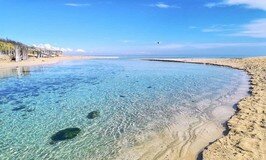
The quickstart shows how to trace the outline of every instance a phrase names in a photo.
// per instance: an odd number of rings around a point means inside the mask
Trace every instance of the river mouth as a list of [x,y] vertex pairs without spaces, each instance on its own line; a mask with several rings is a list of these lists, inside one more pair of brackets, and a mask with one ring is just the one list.
[[[12,74],[0,79],[0,124],[1,132],[0,147],[3,152],[0,153],[0,159],[29,159],[34,158],[49,159],[161,159],[165,158],[174,159],[181,158],[194,159],[200,150],[210,142],[220,137],[224,129],[222,124],[230,118],[234,113],[233,105],[248,94],[248,77],[245,72],[221,67],[190,64],[151,62],[136,60],[91,60],[85,61],[65,62],[51,66],[26,68],[18,76],[13,69]],[[58,131],[71,127],[77,127],[81,129],[81,133],[77,137],[51,145],[51,136]],[[100,116],[94,119],[88,119],[87,115],[92,111],[100,111]]]

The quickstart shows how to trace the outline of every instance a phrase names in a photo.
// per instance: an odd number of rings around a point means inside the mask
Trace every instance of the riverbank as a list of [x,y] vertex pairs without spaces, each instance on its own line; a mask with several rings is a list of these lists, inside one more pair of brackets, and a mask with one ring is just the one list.
[[251,84],[250,91],[251,95],[245,98],[238,102],[237,107],[237,111],[235,115],[227,122],[228,131],[229,131],[227,135],[217,140],[205,148],[202,153],[203,159],[210,160],[220,160],[243,159],[256,160],[265,159],[266,149],[266,141],[265,143],[266,135],[266,121],[265,123],[266,114],[266,57],[260,57],[256,58],[230,59],[147,59],[153,61],[175,62],[188,63],[193,63],[211,65],[224,66],[242,70],[244,70],[251,76],[250,83]]
[[22,61],[18,62],[12,61],[0,61],[0,69],[7,68],[20,67],[31,66],[42,65],[46,65],[58,63],[62,61],[82,60],[99,59],[109,59],[116,58],[118,57],[114,57],[94,56],[57,56],[59,57],[41,58],[30,58],[27,60]]

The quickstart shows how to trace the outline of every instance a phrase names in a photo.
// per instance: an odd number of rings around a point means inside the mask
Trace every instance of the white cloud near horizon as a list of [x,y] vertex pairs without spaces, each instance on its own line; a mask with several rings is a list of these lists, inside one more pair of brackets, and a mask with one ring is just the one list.
[[254,20],[246,24],[240,25],[231,24],[229,25],[214,25],[207,28],[202,29],[202,32],[209,33],[219,33],[228,36],[237,36],[242,37],[261,38],[266,38],[266,18],[262,18],[264,19],[260,19]]
[[148,6],[153,7],[154,7],[162,9],[176,8],[180,8],[178,6],[167,4],[163,2],[158,2],[154,4],[151,4]]
[[266,38],[266,18],[262,19],[260,19],[252,21],[249,23],[241,26],[241,30],[238,32],[232,34],[232,35],[237,36],[241,36],[257,38]]
[[82,49],[76,49],[76,52],[83,53],[87,52],[86,51]]
[[74,52],[81,53],[85,53],[86,51],[82,49],[78,49],[64,48],[56,47],[50,44],[37,44],[39,45],[33,44],[34,47],[37,47],[42,49],[53,50],[59,50],[63,52]]
[[107,46],[93,49],[86,53],[95,54],[109,54],[113,55],[120,54],[154,54],[169,54],[174,53],[178,54],[203,53],[209,53],[213,54],[227,52],[236,52],[241,54],[244,53],[254,53],[259,51],[260,52],[264,51],[266,48],[266,41],[262,42],[231,42],[209,43],[200,43],[194,42],[196,43],[166,43],[159,45],[156,44],[132,46],[116,46],[118,47],[112,46]]
[[210,2],[205,4],[205,7],[211,8],[218,7],[230,6],[239,5],[239,6],[241,5],[246,7],[247,8],[258,9],[266,11],[266,0],[224,0],[220,2]]
[[266,47],[266,42],[261,42],[259,43],[185,43],[187,44],[179,43],[168,44],[162,45],[157,47],[157,49],[166,50],[185,49],[187,48],[202,49],[209,49],[216,48],[233,47]]
[[64,5],[74,7],[82,7],[91,6],[91,4],[85,3],[81,4],[83,3],[67,3]]

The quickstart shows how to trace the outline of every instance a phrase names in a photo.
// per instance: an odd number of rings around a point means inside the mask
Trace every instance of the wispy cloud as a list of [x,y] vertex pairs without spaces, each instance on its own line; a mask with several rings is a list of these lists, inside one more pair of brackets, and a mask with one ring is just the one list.
[[266,42],[261,42],[259,43],[184,43],[186,44],[180,43],[175,43],[162,45],[157,47],[157,49],[162,50],[171,50],[188,49],[192,49],[190,48],[199,49],[209,49],[218,48],[235,47],[266,47]]
[[214,25],[207,28],[202,29],[202,32],[209,33],[217,33],[227,36],[238,36],[256,38],[266,38],[266,18],[262,19],[260,19],[254,20],[246,24],[240,25],[231,24],[227,25]]
[[206,3],[204,6],[208,8],[212,8],[216,7],[227,6],[222,2],[208,2],[210,3]]
[[87,52],[83,49],[76,49],[76,52],[83,53]]
[[207,29],[203,29],[202,32],[222,32],[223,30],[216,28],[205,28]]
[[82,7],[91,6],[91,4],[85,3],[81,4],[83,3],[67,3],[64,5],[74,7]]
[[38,45],[34,44],[32,45],[35,47],[36,47],[49,50],[59,50],[65,52],[72,52],[85,53],[86,51],[82,49],[75,49],[67,48],[57,47],[50,44],[36,44]]
[[133,40],[122,40],[122,43],[132,43],[136,41]]
[[231,6],[236,5],[245,6],[247,8],[258,9],[266,11],[266,0],[224,0],[220,2],[210,2],[206,4],[205,3],[205,7],[211,8],[216,7]]
[[264,0],[225,0],[225,3],[229,5],[243,5],[249,8],[260,9],[265,10],[266,12],[266,1]]
[[148,6],[153,7],[154,7],[162,9],[176,8],[180,8],[178,6],[164,3],[165,2],[158,2],[154,4],[151,4]]
[[190,26],[187,28],[192,29],[197,29],[199,27],[195,26]]
[[230,35],[238,36],[242,36],[258,38],[266,38],[266,17],[265,19],[261,19],[255,20],[251,22],[248,24],[243,25],[239,28],[241,28],[240,31],[237,32]]
[[232,24],[228,24],[230,25],[213,25],[209,27],[202,29],[202,32],[208,32],[206,33],[217,32],[231,32],[237,30],[236,25]]
[[239,50],[239,54],[246,53],[256,53],[253,51],[258,50],[255,52],[259,53],[257,51],[261,52],[265,51],[266,47],[266,41],[262,42],[235,42],[205,43],[196,43],[198,42],[192,43],[163,43],[159,45],[156,44],[151,42],[150,44],[142,44],[130,46],[121,46],[117,47],[113,46],[108,46],[97,48],[92,49],[91,51],[87,53],[96,54],[119,54],[117,53],[126,54],[155,54],[160,53],[158,54],[167,53],[165,54],[174,53],[178,54],[195,53],[208,53],[212,54],[219,53],[224,54],[225,49],[226,50],[230,52],[230,51],[234,51]]

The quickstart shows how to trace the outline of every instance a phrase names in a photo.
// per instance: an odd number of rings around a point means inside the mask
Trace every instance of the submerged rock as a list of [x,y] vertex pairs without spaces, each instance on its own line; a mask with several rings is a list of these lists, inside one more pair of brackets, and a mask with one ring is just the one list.
[[13,111],[17,111],[25,109],[27,107],[25,105],[21,105],[21,106],[16,107],[11,110]]
[[25,119],[29,118],[28,117],[27,114],[23,113],[25,114],[22,114],[22,118]]
[[16,100],[14,101],[12,101],[11,104],[17,106],[22,104],[22,101]]
[[24,111],[28,112],[32,112],[35,111],[35,108],[29,108]]
[[100,116],[100,111],[96,110],[98,111],[93,111],[88,114],[87,117],[88,119],[92,119],[96,118]]
[[51,136],[51,139],[53,141],[49,144],[52,144],[56,142],[62,141],[75,138],[80,132],[82,130],[78,128],[68,128],[63,130],[62,130],[58,132]]

